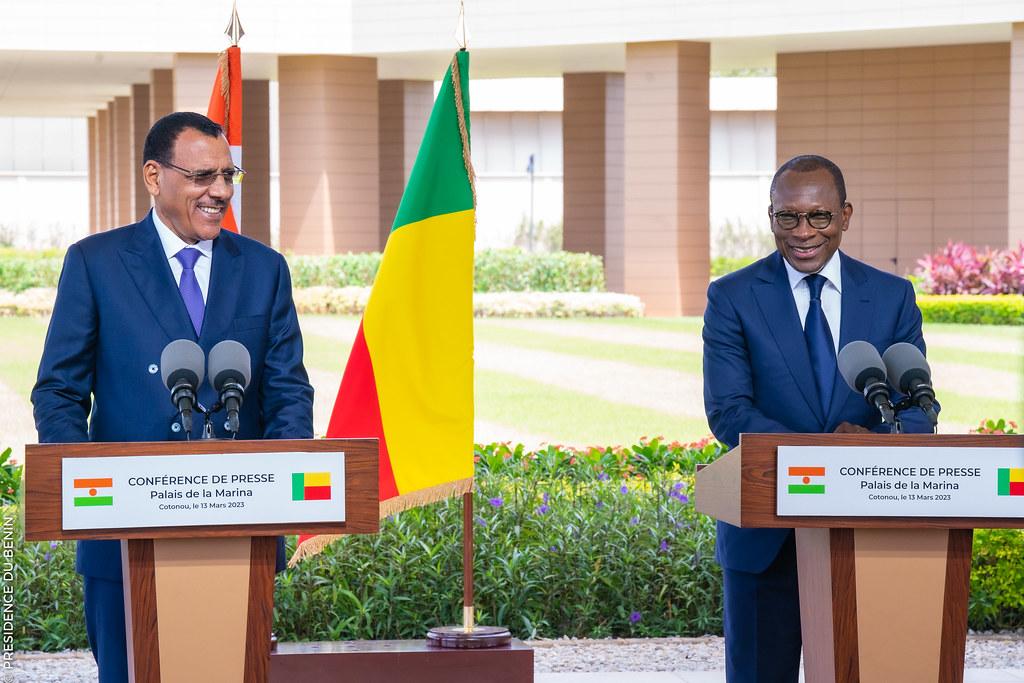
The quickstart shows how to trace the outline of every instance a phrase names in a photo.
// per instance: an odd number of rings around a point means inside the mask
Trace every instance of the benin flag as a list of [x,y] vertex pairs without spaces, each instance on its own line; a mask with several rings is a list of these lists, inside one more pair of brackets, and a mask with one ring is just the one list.
[[[207,117],[222,126],[229,144],[233,163],[242,168],[242,79],[239,47],[231,46],[219,55],[218,69],[208,108]],[[241,220],[241,185],[235,187],[235,191],[225,215],[222,227],[236,233],[240,232]]]
[[[437,97],[408,183],[404,192],[342,380],[327,432],[328,437],[377,437],[380,443],[379,486],[381,516],[469,491],[473,475],[473,310],[472,306],[474,219],[475,198],[469,144],[468,53],[462,50],[454,56]],[[292,563],[321,551],[335,536],[301,537]]]
[[1019,496],[1024,495],[1024,468],[998,468],[997,493],[1001,496]]

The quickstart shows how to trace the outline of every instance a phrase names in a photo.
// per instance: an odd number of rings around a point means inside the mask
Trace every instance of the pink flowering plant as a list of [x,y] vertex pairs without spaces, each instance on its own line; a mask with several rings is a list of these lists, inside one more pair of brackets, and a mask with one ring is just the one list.
[[949,241],[944,248],[933,254],[927,255],[918,261],[919,268],[915,274],[921,281],[922,291],[929,294],[1024,294],[1024,243],[1020,243],[1015,249],[979,249],[966,243]]

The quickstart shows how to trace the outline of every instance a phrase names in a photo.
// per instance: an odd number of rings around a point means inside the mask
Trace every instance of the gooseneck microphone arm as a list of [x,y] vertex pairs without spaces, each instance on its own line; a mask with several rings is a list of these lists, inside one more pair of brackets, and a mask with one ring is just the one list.
[[848,343],[840,352],[837,358],[838,367],[841,375],[852,390],[863,395],[868,404],[878,410],[883,423],[889,426],[891,432],[900,433],[901,425],[889,395],[886,368],[877,350],[868,342],[859,340]]
[[212,388],[218,393],[220,402],[228,413],[224,428],[236,436],[240,429],[239,413],[243,402],[245,389],[250,381],[251,373],[251,361],[249,352],[242,344],[233,340],[225,340],[220,342],[211,349],[209,356],[209,377]]
[[181,417],[181,425],[187,439],[191,435],[193,421],[193,410],[200,409],[197,400],[198,388],[204,379],[205,367],[205,357],[200,347],[190,340],[181,339],[170,342],[161,352],[160,363],[161,377],[171,396],[171,401]]
[[937,427],[938,417],[934,390],[931,385],[931,375],[930,368],[924,355],[914,344],[899,342],[889,347],[882,356],[890,379],[897,389],[908,396],[910,404],[920,407],[932,425],[933,429]]

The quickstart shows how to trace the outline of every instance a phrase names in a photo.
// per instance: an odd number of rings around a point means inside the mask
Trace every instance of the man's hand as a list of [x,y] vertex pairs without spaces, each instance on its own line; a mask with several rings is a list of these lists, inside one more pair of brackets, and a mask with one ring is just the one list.
[[834,433],[872,433],[871,431],[864,427],[844,421],[845,422],[840,423],[834,431]]

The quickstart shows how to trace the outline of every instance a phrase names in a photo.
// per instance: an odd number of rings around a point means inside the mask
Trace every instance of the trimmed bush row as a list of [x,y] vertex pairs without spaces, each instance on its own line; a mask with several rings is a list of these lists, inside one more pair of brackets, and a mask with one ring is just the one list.
[[[594,255],[568,252],[530,253],[517,249],[478,251],[475,258],[474,286],[477,292],[522,291],[593,292],[603,291],[605,287],[602,258]],[[287,256],[295,288],[324,287],[338,288],[371,286],[381,261],[381,253],[350,253],[330,256]],[[56,287],[62,265],[62,256],[14,254],[0,256],[0,290],[20,292],[33,287]]]
[[[553,445],[533,452],[506,444],[478,445],[475,505],[476,591],[479,622],[508,625],[517,637],[580,637],[696,635],[721,632],[721,574],[713,559],[714,522],[696,513],[690,501],[693,468],[722,454],[716,441],[687,445],[646,439],[631,448],[572,449]],[[458,500],[447,500],[384,519],[378,535],[345,537],[318,556],[277,576],[275,630],[282,640],[312,640],[421,638],[428,627],[461,620],[461,507]],[[13,635],[15,649],[50,651],[87,646],[81,611],[81,581],[74,573],[74,544],[27,543],[16,546],[14,557],[14,603],[20,608]],[[1024,570],[1018,560],[1024,552],[1024,534],[1016,530],[976,531],[969,622],[973,629],[1024,627]],[[6,506],[3,515],[17,517],[17,507]]]
[[1024,325],[1024,295],[918,295],[917,302],[925,322],[937,322],[967,324],[1009,325]]
[[[474,314],[478,317],[641,317],[643,312],[643,305],[639,298],[631,295],[603,292],[500,292],[500,293],[474,293]],[[371,292],[369,287],[352,287],[336,288],[318,286],[292,290],[299,314],[361,315]],[[0,291],[0,316],[17,316],[50,315],[55,295],[55,288],[34,288],[17,293]]]

